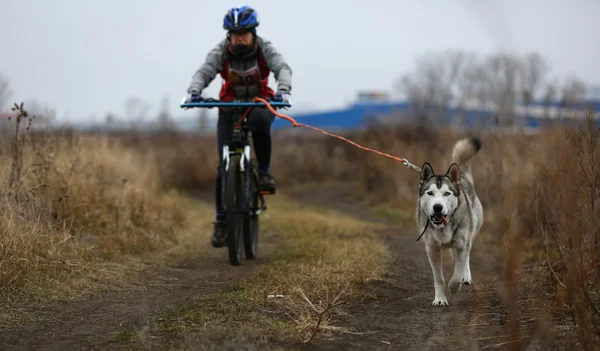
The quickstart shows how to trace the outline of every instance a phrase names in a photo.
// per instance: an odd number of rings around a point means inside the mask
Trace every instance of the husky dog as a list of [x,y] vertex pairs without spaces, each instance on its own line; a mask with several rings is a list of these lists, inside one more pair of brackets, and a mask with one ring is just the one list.
[[432,304],[436,306],[445,306],[449,305],[445,292],[445,282],[442,265],[442,249],[452,249],[454,260],[454,271],[448,285],[451,295],[458,292],[462,284],[472,284],[472,280],[469,261],[473,242],[481,227],[483,219],[483,208],[475,191],[471,169],[470,160],[481,148],[481,141],[477,138],[471,139],[467,138],[459,141],[454,145],[452,152],[452,163],[445,174],[436,174],[429,163],[425,162],[421,170],[419,185],[419,192],[416,215],[417,225],[424,240],[426,251],[433,273],[435,293],[435,297]]

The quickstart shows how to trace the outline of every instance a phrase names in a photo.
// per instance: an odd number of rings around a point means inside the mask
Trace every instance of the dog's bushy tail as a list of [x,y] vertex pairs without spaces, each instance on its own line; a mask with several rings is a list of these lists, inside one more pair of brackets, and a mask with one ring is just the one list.
[[471,165],[470,161],[472,157],[476,155],[482,146],[481,140],[478,138],[465,138],[458,141],[454,146],[452,152],[452,162],[458,164],[462,173],[471,173]]

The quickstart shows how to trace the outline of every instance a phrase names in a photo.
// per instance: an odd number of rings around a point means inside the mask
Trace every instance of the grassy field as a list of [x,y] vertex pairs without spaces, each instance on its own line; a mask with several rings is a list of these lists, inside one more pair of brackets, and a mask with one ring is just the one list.
[[[0,292],[3,321],[18,319],[20,307],[64,298],[73,299],[105,285],[126,284],[129,274],[145,265],[160,263],[171,249],[176,250],[200,221],[205,225],[213,218],[210,206],[197,207],[186,195],[212,189],[217,155],[214,138],[201,138],[173,133],[146,137],[134,134],[116,136],[82,135],[67,131],[59,132],[25,131],[28,121],[24,116],[16,134],[3,141],[0,210]],[[599,130],[583,123],[581,130],[549,129],[535,135],[479,133],[484,146],[472,169],[485,212],[485,230],[492,234],[501,253],[504,283],[503,302],[512,315],[526,314],[551,320],[558,325],[577,325],[574,331],[585,348],[590,350],[600,337],[600,250],[599,209],[600,161]],[[321,331],[328,332],[328,319],[336,310],[336,297],[343,291],[348,298],[360,293],[360,282],[379,276],[384,268],[388,254],[372,226],[342,215],[330,216],[320,210],[296,207],[293,202],[278,198],[273,201],[278,215],[265,220],[265,234],[281,244],[275,256],[248,280],[217,296],[206,296],[194,303],[169,310],[153,331],[191,337],[208,328],[218,338],[220,320],[248,328],[250,335],[258,329],[283,338],[293,332],[308,340],[317,323]],[[297,185],[306,182],[346,181],[358,184],[355,193],[381,213],[388,205],[410,214],[413,210],[418,174],[392,161],[306,131],[299,136],[274,137],[273,169],[280,185]],[[444,128],[433,132],[403,126],[349,133],[347,137],[364,145],[412,160],[417,166],[428,160],[439,173],[447,169],[451,145],[464,135]],[[270,299],[264,295],[280,293],[290,298]],[[203,302],[225,300],[235,303],[224,305]],[[517,322],[512,327],[515,339],[520,335]],[[330,303],[323,306],[314,304],[319,298]],[[128,333],[114,337],[128,339]]]

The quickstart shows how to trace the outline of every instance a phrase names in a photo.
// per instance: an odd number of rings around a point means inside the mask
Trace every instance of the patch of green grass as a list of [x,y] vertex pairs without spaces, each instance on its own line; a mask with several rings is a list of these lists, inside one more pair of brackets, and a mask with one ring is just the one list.
[[202,296],[190,303],[185,303],[163,313],[153,327],[151,333],[177,339],[206,336],[215,330],[244,329],[268,339],[297,342],[309,340],[317,330],[318,335],[331,333],[336,330],[335,319],[343,310],[340,299],[349,299],[363,296],[360,287],[366,281],[379,278],[390,259],[390,253],[378,236],[379,225],[364,222],[348,216],[313,207],[309,207],[278,197],[270,201],[270,216],[263,216],[261,223],[261,241],[269,240],[278,242],[278,247],[268,262],[258,267],[248,280],[234,284],[227,291],[207,296]]
[[110,342],[113,343],[128,343],[136,341],[138,337],[138,333],[134,331],[125,330],[117,333],[111,337]]
[[380,204],[369,208],[369,212],[374,215],[378,217],[383,219],[388,220],[397,225],[409,227],[410,226],[414,226],[415,218],[414,209],[409,210],[395,204],[388,203],[384,204]]

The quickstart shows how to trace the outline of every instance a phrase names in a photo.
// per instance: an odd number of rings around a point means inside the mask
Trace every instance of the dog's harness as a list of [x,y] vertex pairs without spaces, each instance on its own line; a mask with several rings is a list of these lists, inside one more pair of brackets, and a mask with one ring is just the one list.
[[[430,222],[430,221],[428,218],[425,229],[423,231],[416,241],[418,242],[420,240],[427,230]],[[462,220],[456,227],[452,235],[452,239],[454,238],[459,228],[462,223]],[[452,224],[454,224],[453,220],[451,219],[447,222],[449,222]],[[454,217],[454,212],[453,215]],[[446,224],[445,222],[444,224]]]
[[427,220],[426,226],[422,233],[421,234],[417,239],[416,241],[418,242],[422,237],[428,228],[430,220],[428,217]]
[[[427,221],[426,226],[423,231],[417,239],[416,241],[418,242],[420,240],[427,230],[429,226],[430,221],[428,218]],[[457,226],[452,236],[453,239],[459,227],[462,222]],[[444,225],[448,222],[450,222],[452,224],[454,224],[453,220],[451,219],[447,221],[444,221]],[[454,212],[453,215],[451,216],[454,216]]]

